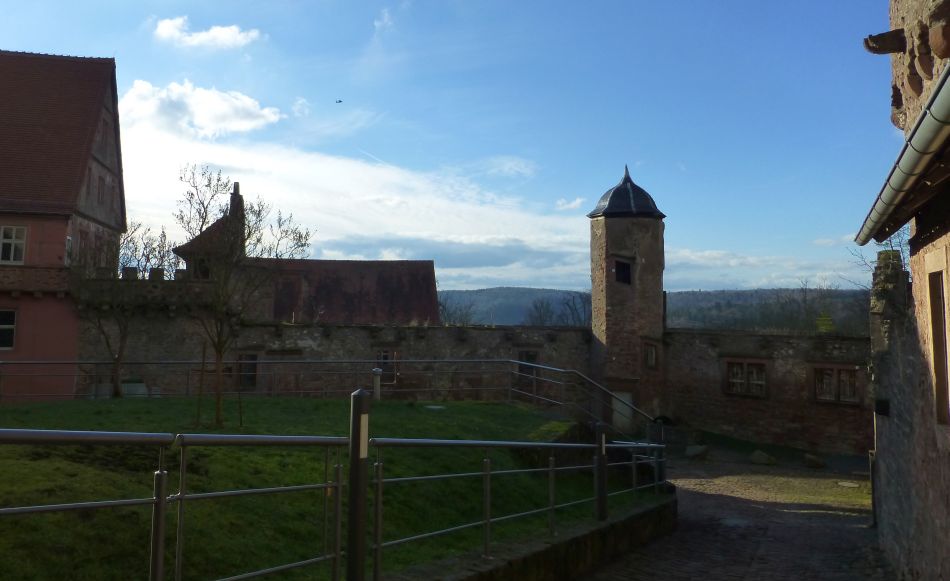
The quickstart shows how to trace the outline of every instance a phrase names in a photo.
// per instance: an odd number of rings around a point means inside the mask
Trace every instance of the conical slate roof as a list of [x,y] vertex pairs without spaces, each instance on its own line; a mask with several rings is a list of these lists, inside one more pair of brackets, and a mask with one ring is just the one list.
[[620,183],[603,194],[594,210],[586,216],[590,218],[603,217],[654,217],[660,219],[665,218],[664,214],[660,212],[651,196],[644,190],[632,181],[627,167],[625,165],[625,174]]

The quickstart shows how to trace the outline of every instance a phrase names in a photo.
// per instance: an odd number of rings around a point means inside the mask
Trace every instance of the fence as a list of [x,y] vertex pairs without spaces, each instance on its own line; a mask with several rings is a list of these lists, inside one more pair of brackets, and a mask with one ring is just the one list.
[[[514,360],[500,359],[336,360],[252,360],[240,358],[223,362],[222,396],[238,399],[242,415],[244,398],[275,397],[339,398],[347,396],[352,389],[344,386],[376,384],[374,391],[384,398],[450,400],[466,399],[523,401],[538,405],[558,407],[584,421],[606,421],[621,436],[628,439],[647,437],[663,442],[662,434],[654,435],[654,418],[579,371]],[[0,402],[111,397],[113,380],[114,362],[78,362],[0,361]],[[121,363],[122,389],[128,397],[207,397],[215,392],[216,373],[209,361],[177,361],[155,362],[130,361]]]
[[[333,491],[331,496],[324,495],[324,528],[327,532],[323,552],[308,559],[223,577],[230,580],[255,578],[327,562],[331,579],[336,580],[345,561],[346,579],[361,580],[366,576],[368,551],[372,551],[372,577],[380,579],[384,551],[404,544],[475,528],[482,529],[482,552],[487,557],[491,554],[492,528],[495,524],[541,514],[547,515],[547,530],[553,535],[557,511],[573,506],[592,502],[594,515],[599,521],[608,518],[608,498],[648,488],[658,491],[665,478],[664,446],[657,444],[608,440],[602,425],[598,424],[595,442],[588,444],[497,441],[369,438],[371,393],[362,389],[351,395],[351,427],[349,437],[90,432],[0,429],[0,445],[24,444],[37,446],[75,444],[150,446],[158,449],[158,464],[153,476],[153,497],[0,508],[0,517],[18,517],[36,513],[104,509],[123,506],[152,506],[150,533],[149,579],[165,579],[166,516],[173,505],[176,518],[173,566],[175,580],[182,579],[185,559],[186,507],[195,503],[230,497],[279,494],[304,491]],[[323,449],[325,470],[330,468],[331,453],[335,452],[332,476],[325,473],[324,482],[296,485],[188,493],[189,450],[202,447],[254,447],[259,446],[285,446]],[[469,479],[482,479],[482,519],[411,536],[384,541],[384,489],[426,481]],[[484,449],[481,470],[417,476],[385,477],[380,451],[396,448]],[[521,474],[542,475],[547,481],[548,494],[544,508],[499,515],[493,513],[492,495],[500,478]],[[549,453],[546,467],[493,470],[488,451],[492,449],[531,449]],[[590,471],[594,484],[590,497],[557,503],[557,478],[561,473]],[[179,491],[168,494],[166,455],[174,446],[179,451]],[[630,469],[631,486],[610,492],[608,488],[608,468],[622,469]],[[567,451],[593,454],[591,464],[555,465],[554,453]],[[630,454],[628,461],[608,462],[608,450],[621,450]],[[348,447],[348,481],[343,482],[343,448]],[[643,465],[650,466],[650,480],[644,483],[638,475]],[[370,449],[377,454],[372,478],[369,474]],[[348,495],[346,522],[343,513],[343,491]],[[373,518],[366,513],[371,494],[373,501]],[[344,523],[347,541],[343,551]],[[371,530],[373,543],[366,543]]]

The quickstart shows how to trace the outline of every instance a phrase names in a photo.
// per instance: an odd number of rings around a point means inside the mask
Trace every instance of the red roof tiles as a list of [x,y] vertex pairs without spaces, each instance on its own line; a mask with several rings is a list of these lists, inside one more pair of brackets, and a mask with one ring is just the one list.
[[75,210],[107,91],[114,86],[115,61],[110,58],[83,58],[0,51],[0,193],[0,211],[69,214]]

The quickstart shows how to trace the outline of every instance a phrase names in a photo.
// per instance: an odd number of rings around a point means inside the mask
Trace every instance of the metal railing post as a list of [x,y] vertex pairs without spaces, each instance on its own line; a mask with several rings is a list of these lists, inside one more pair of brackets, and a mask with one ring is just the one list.
[[373,569],[373,577],[374,581],[379,581],[381,577],[383,526],[383,462],[375,462],[375,492],[374,497],[375,501],[374,508],[374,546]]
[[372,369],[373,381],[373,392],[375,401],[381,401],[381,379],[383,371],[382,369],[377,367]]
[[491,536],[491,459],[487,457],[483,459],[483,558],[491,558],[490,548]]
[[178,505],[177,510],[176,536],[175,559],[175,581],[181,581],[182,577],[184,542],[184,510],[186,490],[187,446],[182,445],[180,452],[179,483]]
[[335,464],[335,487],[333,488],[335,497],[334,524],[335,533],[334,536],[334,552],[331,561],[332,565],[331,576],[331,581],[338,581],[339,577],[340,565],[342,557],[342,495],[343,489],[342,482],[343,472],[341,463]]
[[548,523],[549,533],[552,537],[556,535],[555,528],[555,512],[556,498],[555,479],[556,475],[555,464],[555,456],[549,456],[548,469]]
[[608,518],[607,472],[606,441],[606,433],[602,422],[595,422],[595,445],[597,446],[594,458],[595,504],[595,519],[602,521]]
[[653,457],[652,462],[653,466],[654,478],[654,493],[658,495],[659,489],[660,476],[659,471],[659,448],[654,448],[652,455]]
[[365,577],[365,565],[367,548],[366,537],[366,512],[368,480],[368,464],[370,393],[362,388],[351,394],[351,416],[349,438],[349,459],[347,539],[347,581],[363,581]]
[[167,472],[160,463],[159,469],[154,472],[153,491],[153,506],[150,539],[151,543],[149,577],[150,581],[160,581],[164,579],[164,546],[167,487]]
[[637,490],[639,485],[638,480],[638,457],[636,448],[631,448],[631,462],[632,472],[631,476],[632,488],[635,492]]

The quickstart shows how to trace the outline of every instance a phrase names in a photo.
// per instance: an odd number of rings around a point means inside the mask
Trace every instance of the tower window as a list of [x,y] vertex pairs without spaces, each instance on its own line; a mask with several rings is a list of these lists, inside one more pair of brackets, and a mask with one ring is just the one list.
[[628,262],[617,260],[615,263],[615,280],[620,283],[625,284],[631,284],[631,266]]

